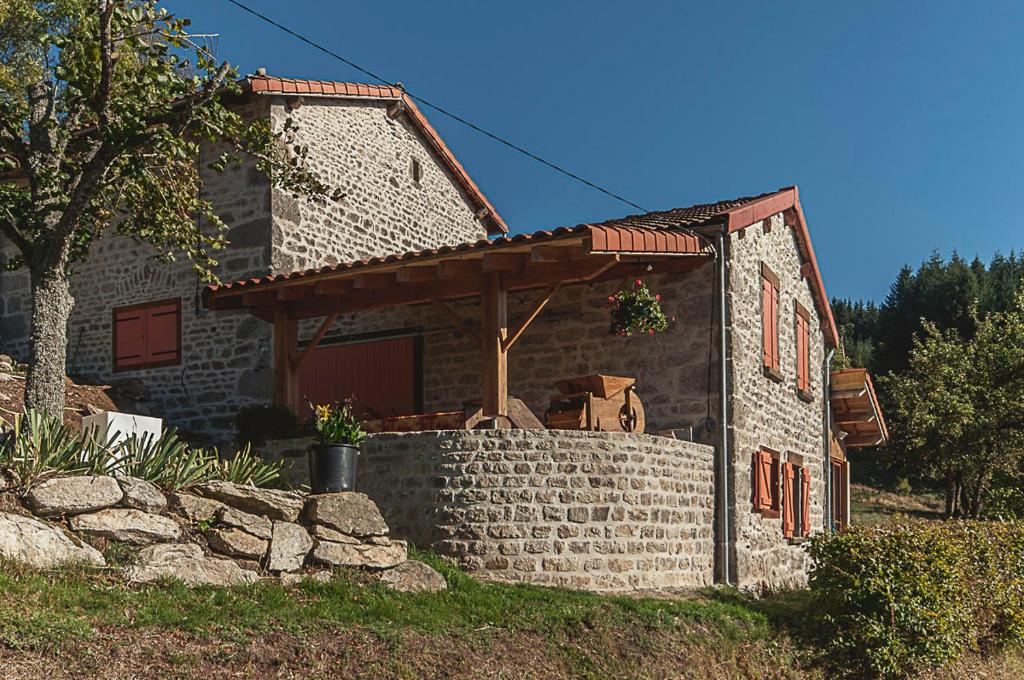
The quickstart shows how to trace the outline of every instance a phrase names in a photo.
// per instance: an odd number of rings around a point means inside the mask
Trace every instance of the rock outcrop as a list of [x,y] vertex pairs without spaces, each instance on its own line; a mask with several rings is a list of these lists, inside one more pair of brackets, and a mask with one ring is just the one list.
[[[104,566],[103,556],[95,548],[77,539],[114,541],[138,548],[137,554],[127,554],[131,565],[123,573],[130,582],[150,582],[172,577],[189,584],[232,585],[257,581],[262,575],[280,578],[282,583],[295,583],[304,578],[328,579],[333,567],[357,568],[373,571],[388,587],[409,592],[433,591],[444,587],[444,578],[425,564],[407,561],[406,542],[392,539],[377,506],[366,494],[350,492],[312,496],[223,482],[211,482],[167,496],[152,483],[132,477],[80,476],[49,479],[30,490],[23,504],[39,518],[0,512],[0,556],[43,569],[76,562]],[[0,468],[0,479],[16,480]]]
[[391,589],[402,592],[436,592],[447,589],[447,584],[443,576],[430,566],[422,562],[414,560],[408,560],[380,573],[379,579]]
[[248,513],[262,515],[270,519],[293,522],[297,519],[304,504],[303,496],[297,493],[271,489],[264,489],[222,481],[214,481],[197,486],[195,490],[199,495],[222,502],[224,504]]
[[101,537],[135,545],[146,545],[159,542],[176,541],[180,536],[181,530],[174,521],[166,517],[147,513],[137,509],[119,508],[109,508],[97,512],[79,515],[71,518],[70,523],[72,530],[87,536]]
[[375,503],[367,495],[357,492],[314,495],[307,500],[303,513],[305,519],[311,523],[324,525],[344,534],[358,538],[388,535],[388,527]]
[[181,544],[166,544],[151,546],[142,550],[137,557],[137,563],[125,569],[124,576],[130,582],[146,583],[166,579],[177,579],[188,585],[213,585],[226,586],[253,583],[260,577],[255,572],[244,570],[231,560],[206,556],[199,545],[187,543]]
[[70,515],[95,511],[114,506],[122,500],[124,493],[115,478],[104,476],[79,476],[52,478],[32,487],[26,497],[27,504],[34,514],[44,516]]
[[79,545],[74,542],[59,528],[32,518],[11,513],[0,512],[0,556],[6,559],[18,561],[38,569],[48,569],[70,564],[79,563],[97,566],[105,566],[105,560],[97,550],[87,545]]

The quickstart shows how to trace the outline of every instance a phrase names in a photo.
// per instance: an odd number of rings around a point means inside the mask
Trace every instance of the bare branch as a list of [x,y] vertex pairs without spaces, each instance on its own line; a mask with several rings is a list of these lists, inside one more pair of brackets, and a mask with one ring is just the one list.
[[5,215],[5,219],[0,219],[0,233],[2,233],[13,243],[19,248],[23,255],[28,256],[31,250],[31,244],[18,227],[17,220],[10,210],[6,206],[2,208]]

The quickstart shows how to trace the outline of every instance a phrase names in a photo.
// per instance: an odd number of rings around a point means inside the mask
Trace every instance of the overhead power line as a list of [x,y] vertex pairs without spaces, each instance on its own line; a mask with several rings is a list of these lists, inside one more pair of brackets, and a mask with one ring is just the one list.
[[231,4],[273,26],[319,51],[343,63],[382,84],[400,89],[413,100],[514,150],[572,179],[645,213],[650,212],[641,206],[558,165],[454,113],[447,109],[409,91],[397,82],[392,82],[353,61],[322,45],[236,0],[226,0]]

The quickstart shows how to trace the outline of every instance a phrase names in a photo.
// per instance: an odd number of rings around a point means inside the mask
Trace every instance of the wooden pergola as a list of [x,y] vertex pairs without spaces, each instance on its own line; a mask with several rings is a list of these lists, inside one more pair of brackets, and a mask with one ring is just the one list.
[[[316,348],[339,315],[372,309],[431,304],[456,328],[480,347],[483,368],[481,401],[485,418],[507,421],[508,409],[507,369],[509,351],[562,286],[593,282],[640,273],[651,274],[692,270],[715,257],[710,244],[688,231],[583,225],[354,262],[319,269],[209,286],[204,292],[204,305],[213,310],[244,310],[274,325],[274,402],[296,409],[296,374],[304,359]],[[472,297],[480,297],[481,316],[479,333],[468,326],[448,302]],[[537,297],[523,317],[510,324],[507,307],[507,292],[537,290]],[[322,323],[300,352],[298,338],[299,320],[321,318]]]

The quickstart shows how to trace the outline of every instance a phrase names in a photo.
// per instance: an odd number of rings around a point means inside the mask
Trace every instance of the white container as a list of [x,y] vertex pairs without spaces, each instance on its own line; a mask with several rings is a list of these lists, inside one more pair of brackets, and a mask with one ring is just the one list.
[[98,414],[83,417],[82,422],[83,437],[91,437],[99,443],[117,445],[132,437],[141,438],[148,437],[154,441],[160,437],[162,432],[162,419],[158,418],[115,412],[105,411]]

